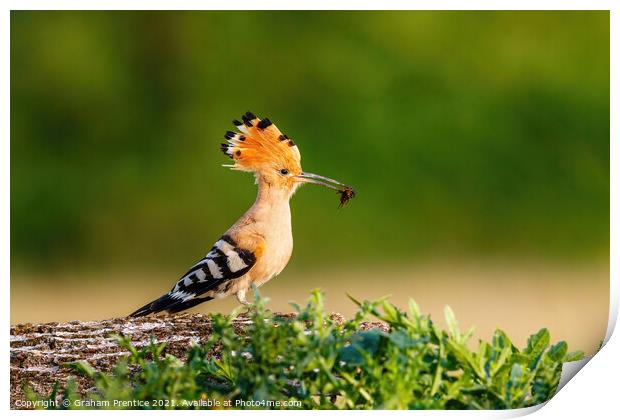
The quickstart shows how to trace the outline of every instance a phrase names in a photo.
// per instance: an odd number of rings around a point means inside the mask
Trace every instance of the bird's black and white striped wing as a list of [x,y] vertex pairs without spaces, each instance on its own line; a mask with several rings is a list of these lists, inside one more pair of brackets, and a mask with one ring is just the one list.
[[251,252],[238,247],[234,240],[225,234],[215,244],[208,254],[187,271],[167,294],[135,311],[129,316],[141,316],[162,311],[173,313],[190,308],[202,302],[213,299],[213,296],[201,296],[210,291],[216,290],[226,283],[244,275],[252,268],[256,261],[256,256]]

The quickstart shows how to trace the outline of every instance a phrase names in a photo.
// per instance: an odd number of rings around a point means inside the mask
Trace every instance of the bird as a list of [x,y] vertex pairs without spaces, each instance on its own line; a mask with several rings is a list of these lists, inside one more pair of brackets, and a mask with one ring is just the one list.
[[291,221],[290,199],[302,184],[316,184],[339,192],[341,206],[356,195],[352,188],[338,181],[302,170],[300,152],[295,142],[281,131],[267,118],[259,118],[251,112],[246,112],[240,120],[232,120],[237,132],[227,131],[224,137],[228,142],[221,144],[221,151],[234,162],[225,166],[233,170],[253,173],[258,190],[255,202],[214,244],[207,254],[186,271],[167,293],[134,311],[128,316],[137,317],[162,312],[175,313],[183,311],[210,300],[234,295],[241,304],[250,305],[245,294],[254,286],[259,287],[282,272],[288,263],[293,251],[293,241]]

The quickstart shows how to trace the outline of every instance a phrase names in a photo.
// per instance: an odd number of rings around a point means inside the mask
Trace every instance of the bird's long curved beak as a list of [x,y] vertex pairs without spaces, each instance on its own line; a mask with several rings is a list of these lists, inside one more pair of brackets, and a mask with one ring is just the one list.
[[295,178],[300,182],[305,183],[310,183],[319,185],[338,191],[340,191],[346,188],[350,189],[351,188],[342,183],[338,181],[319,175],[307,172],[303,172]]

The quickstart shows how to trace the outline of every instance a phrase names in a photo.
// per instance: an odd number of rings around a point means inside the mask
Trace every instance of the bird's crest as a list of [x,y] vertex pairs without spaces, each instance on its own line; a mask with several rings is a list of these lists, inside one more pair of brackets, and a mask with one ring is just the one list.
[[267,118],[259,119],[254,113],[248,112],[242,116],[242,121],[232,120],[239,132],[228,131],[225,135],[227,143],[222,143],[221,150],[234,161],[234,165],[227,165],[233,169],[244,171],[254,171],[269,170],[275,167],[301,171],[301,158],[299,150],[291,138],[284,134]]

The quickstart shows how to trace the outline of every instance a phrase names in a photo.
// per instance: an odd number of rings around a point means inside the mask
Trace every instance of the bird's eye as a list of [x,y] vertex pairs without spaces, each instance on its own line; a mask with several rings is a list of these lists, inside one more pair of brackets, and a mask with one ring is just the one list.
[[283,175],[287,175],[289,172],[289,170],[285,168],[280,170],[279,169],[279,173]]

